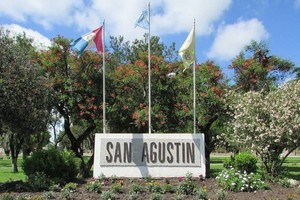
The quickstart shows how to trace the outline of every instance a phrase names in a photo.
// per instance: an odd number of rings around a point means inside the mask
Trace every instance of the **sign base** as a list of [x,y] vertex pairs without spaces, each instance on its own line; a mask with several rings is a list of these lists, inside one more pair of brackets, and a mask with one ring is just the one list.
[[204,134],[184,134],[96,134],[95,138],[94,171],[93,177],[97,178],[102,175],[107,177],[111,176],[124,177],[140,178],[149,176],[154,177],[180,177],[185,176],[189,171],[194,177],[198,177],[201,175],[205,178],[205,162],[204,139]]

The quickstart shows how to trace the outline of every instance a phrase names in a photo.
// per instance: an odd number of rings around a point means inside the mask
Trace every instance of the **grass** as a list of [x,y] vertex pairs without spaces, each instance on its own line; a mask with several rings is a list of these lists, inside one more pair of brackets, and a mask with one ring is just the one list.
[[[26,177],[22,170],[21,166],[23,161],[21,157],[18,160],[18,166],[19,172],[17,173],[12,173],[11,170],[11,161],[9,158],[5,157],[0,157],[0,183],[5,182],[11,180],[24,180],[27,178]],[[284,164],[284,165],[287,169],[288,173],[286,177],[291,178],[298,180],[300,180],[300,157],[299,157],[292,156],[287,158]],[[222,171],[223,167],[223,163],[227,157],[222,156],[220,157],[216,156],[212,156],[211,159],[211,166],[210,164],[211,170],[210,170],[212,178],[213,177],[215,177]]]
[[300,181],[300,157],[288,157],[284,163],[283,166],[286,167],[286,168],[288,172],[288,177],[291,178],[295,179]]
[[[300,181],[300,156],[289,156],[285,161],[283,165],[286,169],[287,173],[287,178],[291,178]],[[223,167],[223,163],[227,157],[213,157],[215,156],[211,157],[211,173],[212,177],[215,177],[222,171]]]
[[18,168],[19,172],[17,173],[12,173],[11,161],[9,158],[5,157],[0,157],[0,182],[5,182],[11,180],[15,180],[13,181],[20,180],[25,180],[26,177],[21,168],[22,162],[23,162],[22,158],[18,159]]

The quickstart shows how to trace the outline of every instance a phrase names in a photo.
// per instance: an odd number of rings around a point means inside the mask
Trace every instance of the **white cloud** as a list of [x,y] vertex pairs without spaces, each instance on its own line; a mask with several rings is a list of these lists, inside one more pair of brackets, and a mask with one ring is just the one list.
[[[50,29],[57,25],[71,27],[78,30],[87,31],[95,28],[102,24],[104,18],[106,22],[106,30],[109,35],[122,36],[129,40],[142,36],[146,31],[138,28],[134,30],[134,23],[141,11],[147,8],[147,1],[135,0],[112,0],[106,1],[92,0],[88,1],[84,0],[61,0],[57,1],[49,0],[10,0],[8,1],[0,1],[0,16],[8,17],[15,21],[24,23],[33,22],[44,27],[46,29]],[[192,27],[194,19],[196,20],[196,35],[202,35],[212,33],[214,23],[221,18],[224,12],[229,9],[232,0],[151,0],[151,34],[161,36],[165,34],[171,34],[184,32],[188,33]]]
[[39,49],[43,49],[48,47],[51,46],[51,42],[49,39],[38,32],[31,29],[27,29],[25,28],[15,24],[10,24],[12,25],[3,25],[3,28],[9,30],[10,32],[10,34],[17,35],[17,34],[21,34],[25,33],[26,37],[29,38],[33,39],[33,45],[35,46]]
[[295,0],[295,5],[297,9],[300,9],[300,0]]
[[231,59],[237,55],[242,50],[244,46],[250,44],[251,40],[261,41],[267,39],[269,34],[263,25],[262,22],[255,18],[245,21],[241,20],[234,24],[222,25],[219,29],[216,37],[210,50],[207,55],[210,58],[216,58],[222,60],[227,60]]
[[[189,32],[193,25],[194,19],[196,20],[196,34],[201,35],[210,33],[212,30],[212,24],[221,17],[224,12],[228,9],[231,3],[231,0],[184,0],[186,1],[178,0],[153,0],[151,3],[151,34],[157,35],[174,34],[174,33]],[[93,6],[95,12],[102,13],[106,20],[108,29],[112,35],[123,35],[128,39],[133,39],[144,34],[146,30],[141,30],[138,28],[134,31],[134,23],[141,12],[143,10],[147,9],[147,3],[139,0],[125,0],[120,2],[119,0],[113,0],[102,2],[95,0]],[[92,15],[89,19],[92,20]]]
[[80,9],[83,5],[83,0],[61,0],[57,1],[49,0],[21,0],[23,1],[15,0],[8,1],[0,1],[0,15],[7,16],[19,22],[24,22],[31,21],[42,26],[47,29],[51,29],[53,25],[70,25],[75,21],[72,17],[73,11]]

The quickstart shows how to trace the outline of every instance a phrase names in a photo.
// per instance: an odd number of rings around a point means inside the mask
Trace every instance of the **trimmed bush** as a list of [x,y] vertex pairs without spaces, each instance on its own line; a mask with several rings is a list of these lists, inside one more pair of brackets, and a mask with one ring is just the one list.
[[50,179],[53,183],[59,183],[63,184],[71,180],[76,177],[79,172],[79,163],[77,159],[73,153],[69,151],[60,151],[56,149],[48,149],[50,150],[45,150],[34,152],[31,157],[27,158],[23,163],[22,167],[24,172],[28,176],[29,180],[31,179],[35,179],[36,174],[43,174]]
[[241,152],[225,160],[224,165],[224,166],[226,169],[230,169],[231,167],[242,172],[246,171],[248,173],[255,173],[257,170],[257,161],[258,161],[257,157],[249,152]]

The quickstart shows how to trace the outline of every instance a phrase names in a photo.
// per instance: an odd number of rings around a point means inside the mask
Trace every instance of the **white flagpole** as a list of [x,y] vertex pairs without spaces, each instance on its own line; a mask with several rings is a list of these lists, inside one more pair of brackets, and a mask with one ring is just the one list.
[[148,17],[149,21],[148,44],[148,111],[149,115],[148,124],[148,131],[150,135],[151,133],[151,62],[150,55],[151,57],[150,50],[151,52],[150,43],[150,1],[148,4]]
[[[196,66],[195,61],[196,63],[195,54],[196,56],[195,47],[196,41],[195,41],[194,42],[194,54],[193,71],[193,113],[194,117],[193,122],[193,133],[196,134],[196,75],[195,64]],[[194,33],[195,31],[195,18],[194,20]],[[195,37],[194,35],[194,41],[195,39]]]
[[102,40],[103,52],[102,56],[103,56],[102,60],[103,58],[103,133],[106,133],[106,101],[105,84],[105,72],[106,74],[105,69],[105,41],[104,43],[105,37],[105,20],[103,21],[102,32]]

